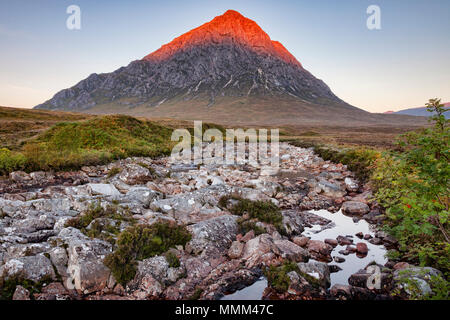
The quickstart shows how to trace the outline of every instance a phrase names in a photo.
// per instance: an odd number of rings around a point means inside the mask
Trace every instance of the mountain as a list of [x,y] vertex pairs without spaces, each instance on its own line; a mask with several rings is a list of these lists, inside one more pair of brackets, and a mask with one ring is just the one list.
[[71,88],[60,91],[51,99],[34,108],[41,109],[79,111],[91,113],[120,113],[143,116],[167,117],[187,119],[199,119],[227,123],[260,123],[339,122],[358,121],[364,123],[378,121],[381,115],[374,115],[352,106],[339,99],[324,82],[314,77],[281,43],[274,41],[253,21],[230,9],[222,15],[184,34],[147,56],[111,73],[99,74],[94,73]]
[[[419,107],[415,108],[411,108],[393,112],[395,114],[407,115],[416,116],[423,116],[428,117],[430,116],[430,112],[428,112],[426,107]],[[448,103],[443,103],[443,104],[446,108],[450,108],[450,102],[446,102]],[[450,116],[447,114],[445,114],[446,118],[447,118]]]

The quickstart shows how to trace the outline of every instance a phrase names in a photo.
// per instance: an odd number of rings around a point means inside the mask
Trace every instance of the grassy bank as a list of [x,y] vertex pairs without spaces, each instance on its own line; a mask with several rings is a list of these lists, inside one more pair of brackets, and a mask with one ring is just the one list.
[[82,121],[60,122],[24,143],[18,150],[0,149],[0,174],[7,174],[12,171],[19,170],[31,171],[44,170],[54,170],[77,169],[85,165],[93,165],[104,164],[116,159],[134,156],[142,156],[155,157],[169,154],[172,147],[171,137],[172,129],[147,120],[140,120],[129,116],[116,115],[97,117]]

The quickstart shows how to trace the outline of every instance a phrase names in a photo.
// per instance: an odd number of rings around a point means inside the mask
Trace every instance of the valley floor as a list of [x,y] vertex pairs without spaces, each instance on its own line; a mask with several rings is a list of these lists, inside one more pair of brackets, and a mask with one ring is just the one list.
[[[414,267],[400,261],[392,261],[375,255],[375,262],[369,261],[373,254],[396,248],[396,239],[359,222],[378,224],[383,218],[382,212],[369,199],[372,191],[359,183],[345,165],[326,162],[309,150],[282,143],[280,147],[280,168],[276,170],[243,165],[172,165],[168,159],[130,158],[103,166],[83,167],[80,171],[55,173],[47,172],[13,172],[8,179],[0,180],[0,283],[3,298],[30,299],[218,299],[251,285],[263,276],[268,278],[267,286],[261,293],[262,299],[389,299],[406,297],[402,290],[411,278],[420,279],[423,294],[429,293],[428,274],[440,274],[436,269]],[[176,245],[164,253],[130,262],[133,273],[122,274],[121,280],[104,262],[125,240],[123,234],[132,227],[154,225],[162,222],[185,227],[191,237],[185,245]],[[274,205],[280,209],[253,216],[236,209],[243,199],[247,199],[246,206],[266,210]],[[375,288],[370,287],[374,270],[378,270],[380,282]],[[334,235],[323,240],[319,233]],[[339,217],[349,218],[342,226]],[[163,246],[164,239],[152,239]]]

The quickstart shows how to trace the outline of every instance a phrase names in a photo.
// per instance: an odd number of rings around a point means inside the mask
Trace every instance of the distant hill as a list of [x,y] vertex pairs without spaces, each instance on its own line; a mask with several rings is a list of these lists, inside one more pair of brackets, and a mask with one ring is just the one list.
[[[411,108],[402,110],[396,112],[392,111],[388,111],[384,113],[386,114],[398,114],[402,115],[419,116],[429,117],[430,116],[430,112],[428,112],[426,107],[419,107],[415,108]],[[444,103],[444,106],[448,108],[450,108],[450,102],[446,102],[448,103]],[[447,113],[446,115],[445,113],[446,118],[448,119],[450,115]]]

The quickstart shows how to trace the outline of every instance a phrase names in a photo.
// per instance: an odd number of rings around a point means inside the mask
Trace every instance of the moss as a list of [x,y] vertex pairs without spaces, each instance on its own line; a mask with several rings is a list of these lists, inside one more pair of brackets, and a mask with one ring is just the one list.
[[218,203],[220,207],[228,209],[232,213],[236,215],[243,216],[238,222],[243,229],[242,232],[250,228],[259,233],[263,233],[262,228],[257,226],[256,223],[258,221],[271,224],[282,234],[286,233],[282,222],[283,218],[280,209],[270,201],[252,201],[238,197],[228,196],[224,196],[220,198]]
[[122,169],[117,167],[114,167],[110,169],[107,175],[107,178],[111,178],[118,174],[122,171]]
[[242,234],[246,234],[248,232],[252,230],[255,232],[255,235],[259,235],[265,233],[266,233],[266,229],[262,227],[257,225],[257,221],[251,220],[249,220],[243,217],[241,217],[237,220],[238,226],[239,224],[240,231]]
[[116,280],[123,285],[135,277],[137,261],[149,258],[153,256],[159,255],[178,245],[184,246],[192,237],[185,227],[179,226],[173,223],[163,222],[159,222],[149,226],[141,225],[131,226],[121,233],[117,239],[115,251],[110,255],[106,257],[104,262],[111,270]]
[[170,251],[169,251],[164,255],[168,263],[169,263],[169,267],[173,268],[177,268],[180,267],[180,261],[176,255],[176,254]]
[[275,266],[270,266],[264,269],[263,272],[267,279],[269,286],[279,292],[286,292],[288,289],[291,281],[288,275],[289,272],[294,271],[300,274],[299,269],[297,264],[293,262],[286,262],[282,265],[277,267]]
[[[130,213],[123,208],[120,208],[116,205],[108,205],[105,210],[99,203],[92,204],[88,210],[78,216],[67,221],[64,227],[73,227],[81,230],[86,235],[92,238],[98,238],[114,244],[116,236],[121,232],[118,226],[111,223],[104,223],[95,219],[105,218],[114,220],[114,224],[119,224],[123,221],[134,223],[135,221]],[[90,225],[89,229],[86,228]]]
[[194,292],[188,299],[189,300],[199,300],[204,290],[200,288],[197,288]]

